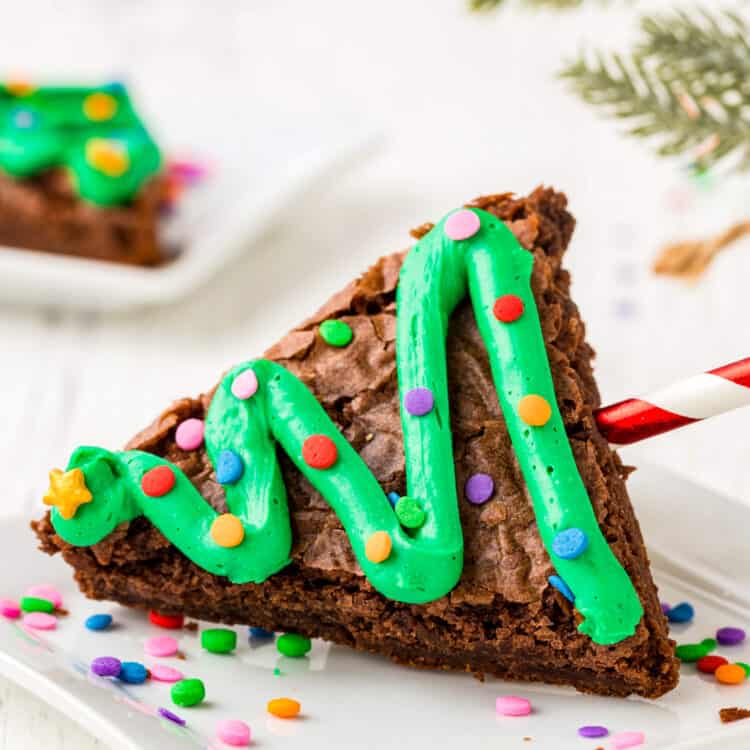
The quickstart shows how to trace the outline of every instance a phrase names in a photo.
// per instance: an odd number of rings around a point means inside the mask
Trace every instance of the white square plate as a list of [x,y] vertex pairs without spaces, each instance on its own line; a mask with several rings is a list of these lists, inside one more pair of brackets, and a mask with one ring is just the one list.
[[[207,702],[189,710],[171,706],[167,684],[125,686],[89,676],[87,666],[95,656],[110,655],[151,663],[141,647],[145,638],[158,631],[140,614],[115,605],[88,601],[75,589],[69,568],[59,559],[50,559],[36,551],[25,518],[0,521],[0,546],[9,565],[0,566],[0,595],[18,598],[31,583],[52,582],[63,592],[70,616],[60,619],[58,631],[36,635],[9,621],[0,622],[0,672],[45,699],[114,748],[126,750],[155,747],[172,750],[195,747],[225,747],[212,738],[218,719],[239,717],[251,725],[255,743],[266,749],[382,748],[391,745],[418,750],[453,748],[468,741],[472,750],[506,748],[557,750],[609,747],[609,741],[579,739],[576,728],[584,724],[603,724],[614,732],[633,730],[646,732],[646,750],[747,749],[750,745],[750,720],[721,726],[717,709],[727,706],[750,706],[750,681],[738,687],[723,686],[686,664],[679,688],[658,701],[612,699],[580,695],[571,689],[505,683],[491,678],[482,684],[468,675],[420,671],[397,666],[384,659],[315,641],[310,657],[295,661],[278,655],[272,642],[250,642],[245,628],[239,628],[238,650],[231,656],[201,652],[198,635],[184,631],[178,636],[185,660],[162,660],[206,682]],[[675,603],[686,599],[694,604],[697,616],[691,625],[674,627],[673,635],[680,642],[703,640],[724,625],[750,626],[750,578],[738,561],[747,560],[746,530],[750,521],[750,508],[659,469],[645,467],[634,474],[629,486],[650,550],[662,599]],[[496,717],[494,697],[510,691],[532,700],[535,713],[525,718]],[[285,721],[268,716],[264,709],[269,698],[293,696],[302,703],[303,718]],[[109,632],[91,633],[82,626],[86,615],[111,611],[118,626]],[[157,706],[171,707],[189,723],[185,730],[153,716]],[[722,649],[729,660],[750,661],[750,645]]]

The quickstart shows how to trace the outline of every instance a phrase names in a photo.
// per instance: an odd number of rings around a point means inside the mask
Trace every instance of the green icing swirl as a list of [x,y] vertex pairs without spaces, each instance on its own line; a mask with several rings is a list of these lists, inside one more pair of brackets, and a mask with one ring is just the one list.
[[[276,442],[332,507],[347,532],[355,555],[371,584],[389,599],[420,604],[446,595],[459,580],[463,561],[463,544],[454,471],[447,382],[446,339],[449,316],[468,292],[487,350],[501,408],[532,501],[541,537],[557,570],[575,594],[575,606],[584,618],[578,629],[600,644],[616,643],[633,634],[643,611],[634,587],[602,535],[578,471],[557,405],[538,314],[530,285],[533,257],[498,218],[473,208],[482,226],[469,240],[453,241],[444,234],[445,218],[409,252],[400,273],[397,301],[397,366],[401,399],[413,388],[430,388],[435,400],[432,410],[420,417],[401,409],[408,496],[418,499],[426,513],[424,525],[406,533],[376,479],[303,383],[282,367],[265,359],[243,364],[228,373],[214,395],[206,418],[205,447],[214,465],[223,449],[233,451],[244,461],[244,474],[235,484],[225,485],[228,509],[242,521],[246,536],[238,546],[229,549],[215,544],[209,530],[217,515],[181,471],[160,457],[137,451],[114,453],[98,448],[78,448],[67,468],[80,468],[95,501],[82,505],[70,521],[53,509],[54,529],[69,543],[86,546],[102,540],[120,523],[144,515],[198,566],[238,583],[263,581],[289,563],[291,540],[286,493],[275,450]],[[327,469],[310,468],[301,456],[304,440],[317,434],[329,436],[339,452],[335,465]],[[542,427],[527,426],[516,413],[519,400],[528,393],[543,396],[551,406],[552,416]],[[557,558],[552,545],[556,533],[574,527],[584,531],[589,547],[575,560]],[[175,487],[164,497],[148,497],[139,484],[145,471],[168,464],[176,477]],[[518,295],[524,305],[523,315],[512,323],[500,323],[492,314],[496,298],[508,294]],[[370,562],[365,553],[366,541],[377,531],[389,533],[393,551],[384,562]],[[256,372],[259,389],[249,400],[236,399],[231,390],[233,379],[249,368]]]
[[[21,180],[51,168],[62,167],[67,169],[81,198],[99,205],[113,205],[126,203],[135,197],[147,180],[160,170],[162,162],[159,149],[138,117],[123,86],[117,83],[95,88],[73,87],[42,87],[19,93],[8,84],[0,85],[0,169]],[[99,138],[125,156],[128,165],[121,173],[113,174],[98,168],[87,155],[87,145]],[[86,107],[92,95],[104,95],[113,106],[111,116],[95,119],[88,115]]]

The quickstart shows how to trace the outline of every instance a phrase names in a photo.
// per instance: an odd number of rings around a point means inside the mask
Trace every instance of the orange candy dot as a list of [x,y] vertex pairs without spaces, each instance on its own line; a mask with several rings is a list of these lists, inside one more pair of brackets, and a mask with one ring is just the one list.
[[245,534],[243,525],[240,519],[236,516],[230,513],[226,513],[219,516],[213,521],[210,532],[212,538],[219,546],[227,548],[232,548],[237,546],[242,543]]
[[367,541],[365,551],[365,555],[370,562],[376,563],[380,563],[386,560],[390,555],[392,548],[392,541],[390,535],[385,531],[377,531],[372,534]]
[[277,698],[269,701],[267,705],[267,711],[271,714],[279,718],[287,719],[296,717],[299,713],[301,709],[300,703],[294,699],[286,698]]
[[736,664],[726,664],[717,668],[714,674],[717,681],[720,683],[728,685],[737,685],[743,683],[747,677],[745,670],[740,666]]
[[541,396],[533,394],[522,397],[518,404],[518,413],[523,422],[532,426],[543,426],[548,422],[551,416],[551,408],[549,403]]
[[109,94],[101,92],[95,92],[86,97],[83,103],[83,111],[87,118],[93,121],[100,122],[106,121],[112,119],[116,113],[118,107],[117,100]]
[[6,91],[13,96],[20,97],[28,96],[35,91],[36,87],[28,81],[21,79],[9,81],[5,84]]
[[110,177],[119,177],[129,170],[130,160],[125,149],[116,142],[101,138],[93,138],[86,143],[86,160],[95,169]]

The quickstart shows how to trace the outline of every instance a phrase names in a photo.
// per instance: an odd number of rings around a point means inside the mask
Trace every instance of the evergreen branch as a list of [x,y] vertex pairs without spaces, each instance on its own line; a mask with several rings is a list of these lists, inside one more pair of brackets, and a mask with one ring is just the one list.
[[676,11],[669,14],[643,18],[641,22],[642,37],[628,57],[597,52],[592,55],[582,54],[559,73],[583,100],[609,115],[627,122],[626,132],[633,136],[655,140],[657,153],[666,156],[691,154],[698,168],[713,166],[729,155],[736,158],[735,169],[750,170],[750,46],[748,25],[739,15],[729,12],[710,13],[706,9],[692,12]]

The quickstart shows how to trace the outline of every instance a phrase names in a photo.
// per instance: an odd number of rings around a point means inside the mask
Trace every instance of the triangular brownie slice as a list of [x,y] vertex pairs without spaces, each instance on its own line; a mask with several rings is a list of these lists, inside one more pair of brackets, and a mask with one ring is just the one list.
[[[678,669],[639,528],[624,486],[627,470],[597,430],[592,413],[599,403],[584,326],[569,294],[570,278],[560,264],[574,226],[563,195],[541,187],[525,199],[503,194],[481,198],[439,223],[416,229],[417,249],[384,257],[267,352],[265,361],[236,367],[212,393],[176,402],[128,445],[123,459],[98,449],[78,449],[67,473],[54,473],[49,501],[58,507],[34,526],[44,552],[62,553],[86,596],[209,620],[295,632],[386,655],[401,663],[567,685],[605,695],[658,697],[677,685]],[[260,494],[249,519],[235,516],[239,484]],[[467,295],[450,316],[446,352],[440,351],[441,304],[450,306]],[[111,503],[106,519],[95,516],[97,503]],[[254,524],[274,533],[248,538]],[[401,339],[397,377],[396,329]],[[447,361],[447,389],[440,386]]]

